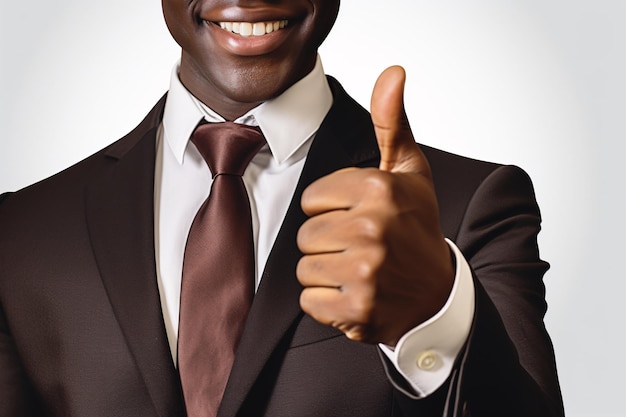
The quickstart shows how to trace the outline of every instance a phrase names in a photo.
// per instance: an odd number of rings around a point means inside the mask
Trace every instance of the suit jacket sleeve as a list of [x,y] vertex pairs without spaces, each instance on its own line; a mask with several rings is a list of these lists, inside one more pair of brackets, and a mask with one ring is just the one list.
[[[476,309],[471,332],[465,347],[447,383],[425,400],[413,400],[398,392],[397,399],[405,415],[488,416],[563,416],[563,411],[552,345],[542,322],[546,309],[543,276],[549,265],[539,258],[537,240],[541,220],[532,185],[526,173],[517,167],[503,166],[495,169],[484,178],[471,197],[460,220],[457,232],[453,238],[472,268],[476,291]],[[397,381],[392,368],[386,363],[387,372]]]

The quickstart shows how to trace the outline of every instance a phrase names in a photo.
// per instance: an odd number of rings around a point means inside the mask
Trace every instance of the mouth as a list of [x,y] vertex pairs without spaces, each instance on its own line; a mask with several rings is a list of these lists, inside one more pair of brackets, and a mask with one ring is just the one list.
[[225,31],[245,37],[258,37],[267,35],[281,30],[288,26],[289,20],[274,20],[276,21],[256,22],[235,22],[231,21],[221,22],[215,22],[213,23],[220,27]]
[[198,12],[198,18],[209,29],[207,33],[211,36],[213,41],[222,50],[234,56],[258,56],[271,54],[296,38],[299,32],[300,23],[310,14],[309,10],[301,6],[287,6],[281,7],[236,7],[228,6],[208,9]]
[[244,20],[239,20],[235,17],[230,20],[223,19],[225,16],[220,19],[211,20],[203,19],[204,23],[210,27],[215,40],[224,50],[232,54],[240,56],[258,56],[268,54],[281,47],[290,37],[291,30],[296,26],[292,19],[284,19],[266,20],[261,16]]

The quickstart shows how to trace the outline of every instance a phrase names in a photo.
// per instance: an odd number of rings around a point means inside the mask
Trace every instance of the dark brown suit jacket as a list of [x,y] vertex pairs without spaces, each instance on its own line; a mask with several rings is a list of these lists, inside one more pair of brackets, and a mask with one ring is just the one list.
[[[459,246],[472,267],[476,284],[476,312],[470,338],[447,384],[424,400],[412,400],[391,386],[388,377],[397,378],[374,346],[352,342],[335,330],[318,324],[300,311],[298,300],[301,288],[294,275],[299,253],[295,236],[305,217],[298,204],[302,190],[315,179],[345,166],[378,166],[378,151],[368,113],[350,99],[335,81],[331,80],[335,101],[312,146],[297,189],[266,266],[246,327],[220,410],[220,417],[247,416],[323,417],[328,416],[550,416],[563,414],[552,348],[542,322],[546,307],[542,277],[548,265],[539,259],[536,241],[541,221],[530,180],[521,169],[467,159],[427,147],[423,148],[431,164],[440,206],[443,232]],[[165,103],[162,99],[136,129],[114,144],[61,173],[18,192],[2,196],[0,206],[0,417],[39,416],[127,417],[185,416],[179,381],[169,350],[161,311],[155,271],[153,195],[156,133]]]

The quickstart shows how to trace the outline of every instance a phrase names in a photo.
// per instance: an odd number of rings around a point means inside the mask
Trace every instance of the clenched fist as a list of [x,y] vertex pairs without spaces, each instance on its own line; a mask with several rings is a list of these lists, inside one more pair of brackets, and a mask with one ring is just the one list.
[[390,67],[381,74],[375,85],[371,102],[371,114],[381,155],[380,168],[350,168],[337,171],[316,181],[305,190],[301,202],[304,212],[310,217],[298,231],[298,245],[304,255],[297,266],[297,276],[304,288],[300,300],[302,310],[321,323],[335,327],[353,340],[371,343],[383,343],[394,346],[402,335],[434,315],[446,302],[453,284],[454,272],[449,249],[440,230],[438,208],[428,163],[415,141],[405,113],[403,99],[405,72],[401,67]]

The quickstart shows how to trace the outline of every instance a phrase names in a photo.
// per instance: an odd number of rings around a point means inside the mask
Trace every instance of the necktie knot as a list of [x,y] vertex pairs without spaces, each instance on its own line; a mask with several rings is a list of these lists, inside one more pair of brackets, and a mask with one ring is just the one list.
[[214,178],[218,175],[235,175],[242,176],[246,168],[254,156],[264,144],[265,140],[259,128],[230,122],[221,123],[207,123],[199,125],[192,135],[191,140],[197,148],[209,167]]

